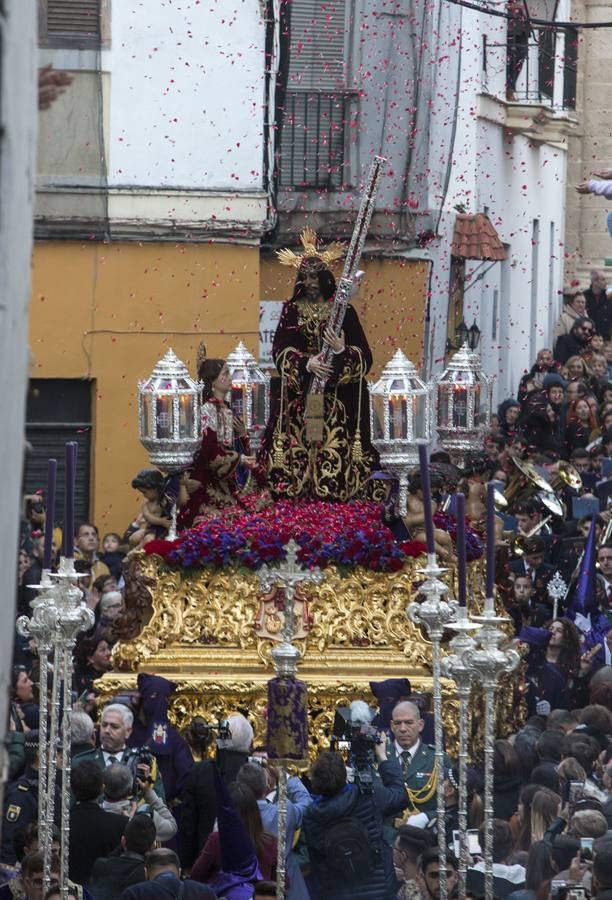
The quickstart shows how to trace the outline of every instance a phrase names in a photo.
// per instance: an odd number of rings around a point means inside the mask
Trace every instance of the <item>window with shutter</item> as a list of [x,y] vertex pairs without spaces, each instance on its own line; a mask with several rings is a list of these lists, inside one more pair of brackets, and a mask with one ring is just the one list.
[[280,169],[280,186],[297,190],[315,187],[326,191],[345,187],[345,135],[349,98],[346,86],[344,49],[346,32],[347,0],[293,0],[291,7],[288,77],[281,138]]
[[101,40],[101,0],[40,0],[40,45],[51,47],[82,48],[99,48]]

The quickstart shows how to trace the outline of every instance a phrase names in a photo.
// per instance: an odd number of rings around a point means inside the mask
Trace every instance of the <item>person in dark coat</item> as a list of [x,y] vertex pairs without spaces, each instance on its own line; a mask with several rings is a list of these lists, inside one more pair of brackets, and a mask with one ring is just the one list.
[[608,297],[606,289],[607,285],[605,273],[594,270],[590,273],[591,281],[590,287],[584,292],[587,314],[595,324],[596,332],[602,336],[605,341],[609,341],[612,324],[612,300]]
[[494,790],[493,794],[494,814],[495,818],[509,821],[517,811],[520,790],[522,785],[521,763],[518,755],[512,744],[508,740],[498,739],[494,745]]
[[177,855],[170,849],[157,849],[148,853],[144,863],[146,875],[148,880],[127,888],[120,896],[120,900],[167,900],[171,898],[180,898],[184,900],[216,900],[217,894],[209,887],[190,880],[181,881],[179,876],[180,870],[180,865]]
[[94,760],[85,760],[75,765],[71,773],[71,787],[76,803],[70,813],[69,877],[78,884],[86,884],[91,874],[95,860],[99,857],[108,855],[119,847],[128,820],[125,816],[105,811],[99,806],[97,799],[101,796],[103,789],[102,771]]
[[214,761],[206,756],[214,738],[214,733],[202,717],[195,717],[190,723],[185,734],[196,762],[190,772],[183,787],[181,809],[181,828],[179,832],[179,854],[183,869],[190,870],[213,828],[216,815],[215,804]]
[[592,319],[586,317],[576,318],[569,334],[561,335],[557,340],[554,347],[554,356],[557,361],[562,364],[566,363],[570,357],[580,355],[583,351],[587,350],[592,336],[595,332],[595,327]]
[[[408,806],[408,801],[399,764],[396,760],[387,760],[385,742],[375,745],[380,778],[374,778],[370,794],[357,784],[346,784],[346,768],[340,755],[333,752],[325,752],[319,755],[311,770],[311,786],[316,798],[304,814],[303,830],[309,854],[313,877],[318,886],[313,895],[332,900],[392,900],[396,897],[399,886],[395,878],[391,848],[383,838],[383,821],[385,816],[396,815]],[[349,876],[346,865],[340,863],[347,858],[333,849],[333,835],[341,820],[349,822],[354,833],[361,834],[366,850],[353,864],[352,871],[359,866],[354,878]]]
[[[8,785],[5,791],[2,822],[2,841],[0,847],[0,857],[4,863],[15,864],[16,855],[13,843],[14,837],[31,823],[36,822],[38,817],[39,763],[39,731],[32,730],[26,734],[24,742],[25,770],[20,777]],[[60,792],[56,789],[55,806],[55,824],[59,825],[61,802]]]
[[127,887],[146,881],[146,875],[144,866],[145,856],[155,847],[156,830],[151,816],[145,813],[136,813],[127,823],[124,834],[121,839],[122,853],[99,858],[94,864],[88,887],[95,900],[116,900]]
[[193,757],[186,741],[168,720],[168,698],[176,689],[176,684],[164,678],[141,673],[137,680],[140,697],[140,708],[127,744],[132,748],[146,746],[155,757],[164,787],[166,803],[173,811],[188,775],[193,765]]

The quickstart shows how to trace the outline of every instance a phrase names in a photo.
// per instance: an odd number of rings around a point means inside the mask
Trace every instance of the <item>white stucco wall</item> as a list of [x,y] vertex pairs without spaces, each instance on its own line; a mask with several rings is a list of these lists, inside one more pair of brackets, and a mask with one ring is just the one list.
[[5,133],[1,140],[0,163],[0,194],[2,201],[0,220],[0,380],[4,389],[0,406],[2,422],[0,437],[0,495],[2,499],[0,538],[0,616],[5,627],[0,631],[0,742],[4,741],[14,633],[10,626],[14,619],[17,556],[24,443],[24,417],[28,367],[28,305],[29,301],[32,241],[33,199],[32,195],[36,128],[36,47],[35,42],[37,6],[35,0],[5,0],[4,7],[6,12],[0,60],[2,66],[0,107]]
[[265,29],[258,0],[217,0],[213,3],[168,3],[161,0],[122,0],[112,3],[111,48],[102,54],[103,69],[110,73],[108,148],[109,186],[123,185],[242,191],[261,189],[263,148],[264,49]]
[[[522,134],[508,132],[501,124],[479,115],[478,94],[483,94],[482,35],[486,32],[489,44],[505,44],[505,22],[463,9],[462,69],[452,172],[439,229],[440,240],[430,246],[433,263],[432,292],[432,357],[435,369],[440,367],[447,333],[450,251],[456,204],[461,203],[472,213],[486,211],[508,249],[508,261],[496,264],[465,293],[465,321],[470,326],[475,319],[482,331],[481,350],[485,371],[497,376],[495,394],[497,400],[514,393],[523,370],[531,365],[538,349],[550,345],[550,336],[560,302],[562,283],[566,151],[557,145],[536,142]],[[505,49],[489,49],[486,85],[489,95],[505,98]],[[453,94],[438,94],[439,109],[433,119],[440,120],[457,94]],[[535,248],[532,240],[534,219],[539,222],[539,240]],[[467,263],[467,283],[478,263]],[[435,154],[435,131],[432,137],[431,154]],[[487,262],[477,270],[483,272],[491,265]],[[496,106],[504,115],[502,103]],[[560,19],[568,12],[560,10]]]

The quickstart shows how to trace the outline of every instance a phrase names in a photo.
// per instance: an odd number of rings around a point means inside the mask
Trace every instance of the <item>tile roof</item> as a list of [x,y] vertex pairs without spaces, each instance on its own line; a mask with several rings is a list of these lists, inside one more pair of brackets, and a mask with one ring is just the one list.
[[490,220],[484,213],[473,214],[457,213],[455,223],[451,251],[454,256],[466,259],[493,260],[502,260],[507,258],[507,252]]

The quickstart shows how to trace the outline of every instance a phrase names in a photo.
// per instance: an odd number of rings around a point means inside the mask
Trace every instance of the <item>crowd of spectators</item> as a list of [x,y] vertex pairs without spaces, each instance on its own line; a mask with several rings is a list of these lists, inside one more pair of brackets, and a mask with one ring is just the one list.
[[[553,349],[542,349],[512,396],[501,402],[481,451],[468,454],[461,472],[439,451],[431,462],[446,468],[446,486],[465,491],[471,525],[478,531],[484,517],[485,482],[493,479],[507,500],[499,518],[496,585],[524,660],[524,719],[513,735],[496,741],[494,768],[494,895],[519,900],[544,900],[563,884],[576,886],[588,896],[612,900],[612,546],[609,501],[612,491],[612,307],[601,272],[593,272],[589,290],[568,295],[556,327]],[[124,557],[128,547],[117,533],[100,536],[95,524],[84,522],[74,536],[76,567],[85,574],[83,599],[95,614],[95,626],[77,642],[73,682],[70,871],[75,896],[103,900],[174,896],[182,882],[183,897],[275,897],[278,826],[277,771],[256,746],[249,718],[237,713],[228,718],[230,738],[216,743],[215,728],[196,716],[180,734],[167,713],[174,685],[162,677],[139,675],[138,692],[96,710],[95,681],[112,667],[112,650],[124,604]],[[380,728],[384,738],[371,753],[372,786],[365,790],[350,758],[327,750],[317,757],[308,776],[288,779],[286,887],[289,900],[357,898],[415,900],[439,897],[440,878],[447,878],[450,897],[456,890],[457,771],[451,759],[445,761],[446,832],[449,848],[446,873],[439,868],[435,798],[418,780],[431,774],[433,752],[424,740],[422,707],[397,693]],[[36,826],[39,756],[38,662],[35,643],[16,634],[9,733],[10,780],[5,791],[2,826],[0,896],[42,900],[42,862]],[[25,497],[18,566],[17,614],[28,614],[42,570],[44,502],[40,494]],[[481,897],[484,891],[482,774],[476,754],[468,779],[472,859],[468,874],[468,896]],[[240,857],[241,840],[222,826],[220,783],[225,803],[235,815],[247,848]],[[555,599],[548,588],[561,577],[566,589]],[[60,868],[56,855],[52,858],[53,879]]]

